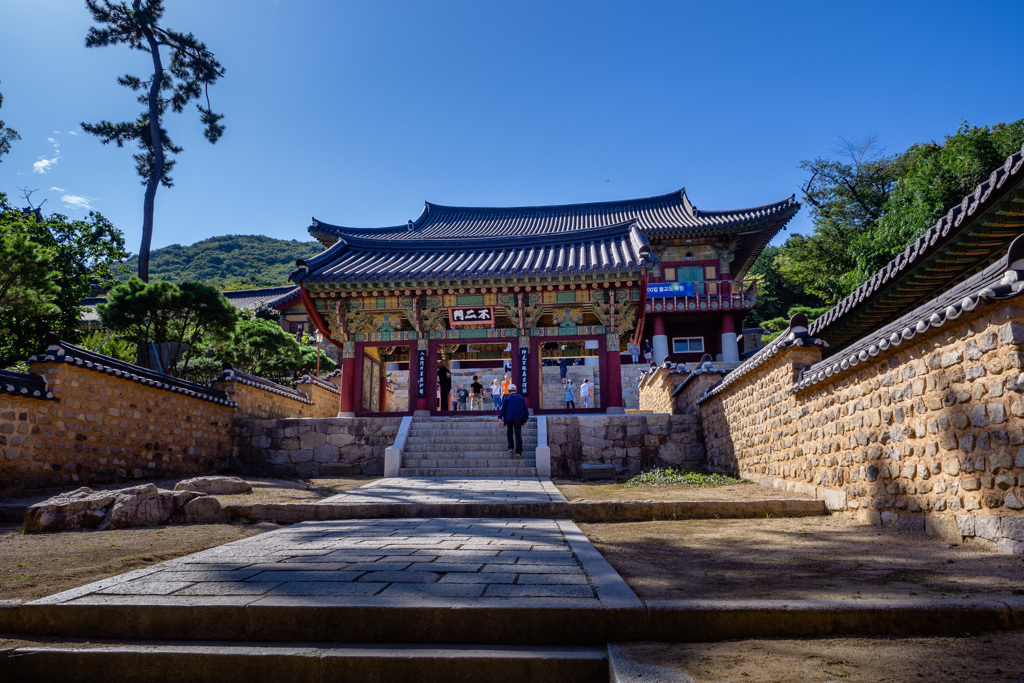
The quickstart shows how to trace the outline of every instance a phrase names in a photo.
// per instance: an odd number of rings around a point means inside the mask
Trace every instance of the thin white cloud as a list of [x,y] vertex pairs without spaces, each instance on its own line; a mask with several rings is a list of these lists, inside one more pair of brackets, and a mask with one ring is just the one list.
[[45,174],[52,170],[57,164],[60,158],[60,144],[55,138],[51,137],[47,139],[51,144],[55,153],[52,158],[46,158],[46,156],[41,156],[38,161],[33,163],[33,173]]
[[67,192],[67,190],[63,188],[55,187],[57,186],[53,186],[49,189],[52,191],[63,192]]
[[46,174],[55,167],[59,159],[59,154],[51,159],[46,159],[45,157],[41,157],[38,161],[33,163],[33,173]]
[[79,135],[79,130],[75,129],[77,130],[71,130],[67,131],[67,134],[72,135]]
[[92,199],[84,196],[70,195],[64,194],[61,199],[64,204],[71,207],[87,210],[92,210],[93,208],[91,203]]

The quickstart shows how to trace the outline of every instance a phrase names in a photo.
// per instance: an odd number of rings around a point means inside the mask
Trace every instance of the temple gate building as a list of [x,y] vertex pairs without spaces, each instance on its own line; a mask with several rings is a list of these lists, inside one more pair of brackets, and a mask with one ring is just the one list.
[[[547,413],[566,409],[562,377],[577,378],[576,411],[623,412],[622,363],[629,342],[653,341],[653,360],[696,361],[706,352],[725,362],[739,361],[736,331],[756,301],[756,282],[744,278],[759,253],[800,208],[794,198],[755,208],[726,211],[698,211],[683,191],[642,199],[570,205],[503,208],[452,207],[427,203],[419,217],[401,226],[354,229],[314,220],[308,231],[328,248],[291,274],[313,323],[342,353],[340,414],[410,414],[415,411],[442,412],[451,407],[440,396],[439,367],[449,368],[455,388],[477,375],[485,385],[509,372],[532,409]],[[584,377],[594,387],[590,407],[585,409],[577,388]]]

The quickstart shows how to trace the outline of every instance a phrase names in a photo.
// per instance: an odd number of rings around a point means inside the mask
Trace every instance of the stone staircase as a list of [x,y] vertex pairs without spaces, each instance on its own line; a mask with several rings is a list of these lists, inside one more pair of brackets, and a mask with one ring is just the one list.
[[523,428],[523,458],[519,459],[509,455],[505,428],[498,426],[496,417],[415,417],[412,422],[403,453],[399,477],[536,477],[537,420],[533,417]]

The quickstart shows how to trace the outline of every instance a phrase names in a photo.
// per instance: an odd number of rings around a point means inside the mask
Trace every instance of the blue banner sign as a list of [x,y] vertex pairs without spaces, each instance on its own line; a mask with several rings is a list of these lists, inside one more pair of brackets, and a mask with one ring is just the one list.
[[418,365],[417,372],[417,398],[426,398],[427,382],[427,349],[419,349],[417,356]]
[[695,296],[696,292],[695,282],[689,282],[656,283],[650,283],[647,287],[647,298],[666,298],[688,296]]
[[522,347],[519,349],[520,361],[520,382],[519,393],[524,396],[529,395],[529,359],[528,361],[529,355],[528,348]]

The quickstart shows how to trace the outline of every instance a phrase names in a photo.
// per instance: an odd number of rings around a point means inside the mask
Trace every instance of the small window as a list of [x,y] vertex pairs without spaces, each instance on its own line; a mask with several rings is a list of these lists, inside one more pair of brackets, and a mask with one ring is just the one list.
[[673,349],[673,353],[683,353],[704,352],[704,341],[702,337],[678,337],[672,339]]
[[663,277],[664,281],[668,282],[672,282],[676,281],[676,269],[673,267],[665,267],[663,270],[664,275]]
[[701,266],[678,266],[676,270],[677,277],[676,281],[681,282],[699,282],[703,280],[704,270]]

